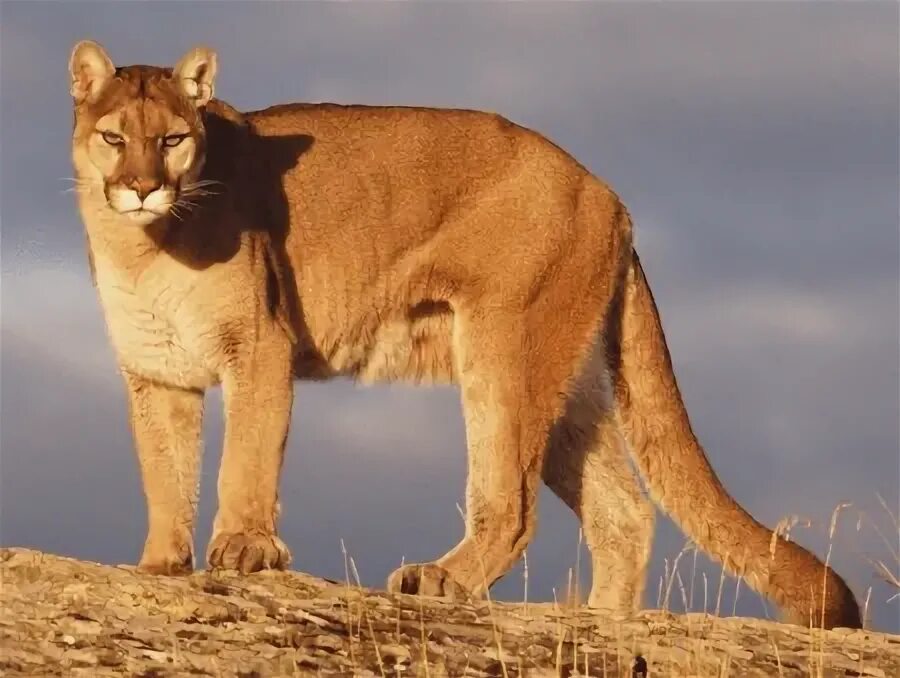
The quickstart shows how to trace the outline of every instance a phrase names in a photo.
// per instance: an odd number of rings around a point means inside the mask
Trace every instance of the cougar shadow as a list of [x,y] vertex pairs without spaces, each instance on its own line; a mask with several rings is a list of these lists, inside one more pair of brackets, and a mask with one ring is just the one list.
[[286,249],[291,219],[289,200],[284,188],[284,175],[299,165],[316,140],[309,134],[295,134],[280,136],[258,136],[248,124],[208,112],[204,117],[207,135],[207,157],[200,180],[206,182],[199,195],[188,197],[192,202],[189,213],[151,235],[170,256],[191,269],[200,270],[231,260],[244,247],[259,248],[266,270],[266,295],[270,313],[280,312],[286,317],[297,341],[297,350],[309,357],[311,346],[308,329],[305,324],[294,271]]

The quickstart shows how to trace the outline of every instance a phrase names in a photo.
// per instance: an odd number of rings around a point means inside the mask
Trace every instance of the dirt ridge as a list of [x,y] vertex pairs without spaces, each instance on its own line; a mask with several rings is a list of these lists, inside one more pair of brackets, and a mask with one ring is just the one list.
[[647,611],[627,618],[602,616],[583,608],[560,608],[552,604],[477,602],[467,604],[398,595],[320,579],[298,572],[265,572],[243,577],[231,572],[197,572],[188,577],[159,577],[137,573],[132,567],[100,565],[22,548],[0,548],[0,676],[259,676],[569,676],[884,676],[900,675],[900,636],[872,631],[843,629],[824,631],[762,620]]

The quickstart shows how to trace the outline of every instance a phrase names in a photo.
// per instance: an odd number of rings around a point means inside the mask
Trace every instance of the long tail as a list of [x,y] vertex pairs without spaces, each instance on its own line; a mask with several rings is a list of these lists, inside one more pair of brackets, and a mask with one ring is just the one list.
[[654,501],[673,518],[683,531],[698,545],[733,574],[741,574],[754,589],[777,602],[791,623],[828,627],[861,627],[859,606],[851,590],[837,574],[804,548],[779,536],[773,541],[773,532],[755,520],[728,493],[716,475],[693,432],[674,375],[658,312],[637,256],[634,252],[622,294],[618,345],[612,351],[616,366],[616,395],[625,434],[636,463]]

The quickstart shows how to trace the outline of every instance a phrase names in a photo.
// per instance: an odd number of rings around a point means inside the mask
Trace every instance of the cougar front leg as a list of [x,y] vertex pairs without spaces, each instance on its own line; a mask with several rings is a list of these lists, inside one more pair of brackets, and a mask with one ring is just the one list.
[[290,552],[276,534],[278,511],[278,485],[289,424],[293,395],[289,343],[280,337],[254,338],[245,352],[233,359],[222,379],[225,413],[225,442],[218,483],[219,504],[207,555],[210,566],[239,570],[248,573],[264,569],[283,569],[290,561]]
[[124,375],[127,388],[132,431],[140,464],[148,514],[148,534],[138,567],[141,571],[157,574],[188,574],[193,568],[193,527],[197,503],[203,394],[199,391],[180,389],[159,384],[125,371]]

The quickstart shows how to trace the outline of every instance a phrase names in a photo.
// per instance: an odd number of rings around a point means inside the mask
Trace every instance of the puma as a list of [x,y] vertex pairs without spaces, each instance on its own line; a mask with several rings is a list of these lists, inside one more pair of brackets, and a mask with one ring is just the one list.
[[288,566],[289,550],[277,535],[278,485],[292,405],[293,380],[350,376],[362,383],[396,380],[459,385],[469,450],[464,539],[433,563],[404,565],[388,578],[389,591],[455,597],[481,595],[519,559],[535,529],[537,491],[542,480],[579,516],[592,556],[591,607],[630,613],[640,606],[655,517],[629,460],[633,460],[654,501],[706,552],[781,606],[789,620],[803,624],[860,627],[859,606],[845,582],[811,553],[759,524],[724,490],[693,433],[675,380],[657,309],[633,246],[630,216],[614,192],[549,140],[492,113],[424,108],[291,104],[243,114],[213,96],[217,56],[207,48],[195,47],[172,68],[115,65],[99,44],[85,40],[74,47],[69,64],[75,117],[72,152],[79,208],[86,230],[93,279],[124,382],[147,503],[148,533],[138,567],[148,573],[173,574],[191,571],[204,389],[219,384],[224,396],[225,439],[208,565],[247,572]]

